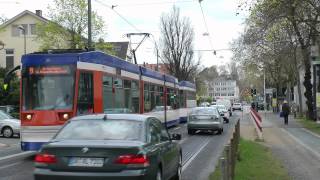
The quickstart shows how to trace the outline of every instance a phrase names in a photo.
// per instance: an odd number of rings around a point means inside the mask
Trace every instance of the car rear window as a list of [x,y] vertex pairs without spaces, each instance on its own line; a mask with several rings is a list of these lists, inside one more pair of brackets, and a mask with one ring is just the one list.
[[143,123],[139,121],[125,120],[104,120],[106,121],[100,120],[79,120],[75,121],[72,121],[69,123],[56,135],[55,139],[79,140],[142,140],[142,133]]
[[191,114],[196,115],[216,115],[218,114],[216,109],[214,108],[205,108],[201,109],[194,109]]

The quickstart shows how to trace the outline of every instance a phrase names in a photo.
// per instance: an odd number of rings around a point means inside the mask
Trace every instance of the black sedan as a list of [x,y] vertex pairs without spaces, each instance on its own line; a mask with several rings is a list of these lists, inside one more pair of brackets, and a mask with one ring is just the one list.
[[96,115],[89,115],[76,117],[69,121],[65,125],[50,142],[44,145],[35,157],[35,168],[34,172],[35,180],[62,180],[66,179],[89,180],[97,180],[101,179],[108,180],[158,180],[181,179],[182,163],[182,154],[180,146],[175,140],[180,140],[181,136],[177,134],[170,135],[166,129],[157,118],[143,115],[123,114],[113,114],[109,115],[101,114]]

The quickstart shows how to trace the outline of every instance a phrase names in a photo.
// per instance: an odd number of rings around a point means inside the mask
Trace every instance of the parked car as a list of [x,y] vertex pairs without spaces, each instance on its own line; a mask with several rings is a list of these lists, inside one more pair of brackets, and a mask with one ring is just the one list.
[[227,108],[223,105],[213,105],[210,107],[213,107],[217,109],[221,117],[223,118],[224,122],[229,123],[230,118],[230,114]]
[[20,127],[21,123],[19,119],[16,119],[11,116],[8,114],[0,110],[0,134],[5,137],[8,138],[13,137],[14,134],[20,135]]
[[242,105],[241,103],[233,103],[233,104],[232,108],[234,112],[234,110],[238,110],[242,111],[243,110]]
[[181,179],[182,163],[182,151],[180,145],[174,140],[180,140],[182,135],[176,134],[170,135],[158,118],[144,115],[132,114],[97,114],[75,117],[68,121],[59,132],[55,135],[53,139],[46,144],[42,146],[41,150],[35,155],[35,165],[34,174],[35,180],[78,179],[94,180],[98,179],[111,180],[156,180],[160,179],[164,180],[175,179]]
[[188,131],[188,134],[193,135],[197,130],[206,131],[212,131],[212,135],[216,130],[220,135],[223,131],[223,120],[219,114],[218,110],[216,108],[212,107],[197,107],[192,110],[188,117],[187,127]]

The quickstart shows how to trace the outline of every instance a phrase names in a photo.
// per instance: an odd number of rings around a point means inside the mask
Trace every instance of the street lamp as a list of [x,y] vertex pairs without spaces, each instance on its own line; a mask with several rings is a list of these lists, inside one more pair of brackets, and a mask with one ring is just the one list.
[[5,44],[0,40],[0,50],[4,49]]
[[17,27],[19,28],[17,29],[21,29],[19,30],[23,31],[24,37],[24,54],[26,54],[26,29],[21,25]]

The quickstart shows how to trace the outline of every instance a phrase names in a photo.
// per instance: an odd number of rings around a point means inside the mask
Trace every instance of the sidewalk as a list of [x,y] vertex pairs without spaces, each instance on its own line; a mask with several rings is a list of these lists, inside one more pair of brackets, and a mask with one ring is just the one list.
[[262,122],[263,130],[263,136],[266,144],[272,151],[275,156],[280,159],[288,171],[290,177],[294,180],[316,180],[320,179],[320,136],[316,136],[310,133],[306,130],[298,123],[291,117],[289,117],[289,125],[284,125],[284,121],[282,117],[281,119],[278,114],[274,114],[271,112],[259,112],[263,120]]

